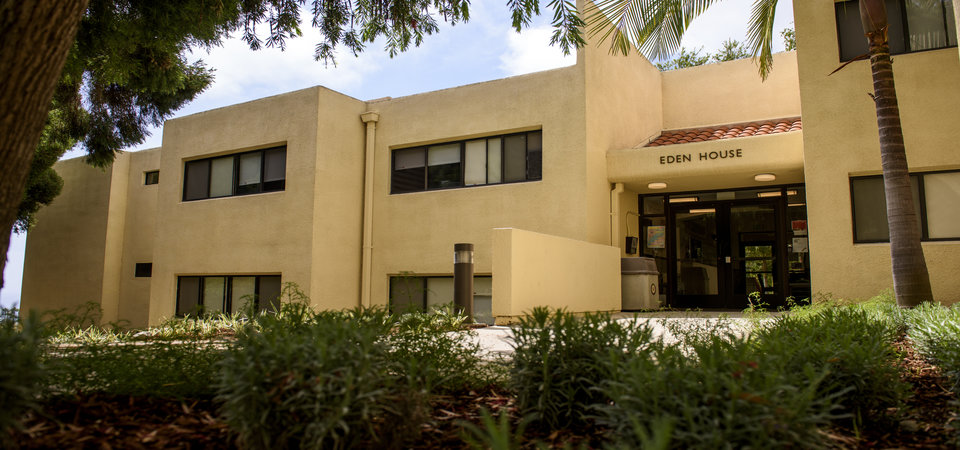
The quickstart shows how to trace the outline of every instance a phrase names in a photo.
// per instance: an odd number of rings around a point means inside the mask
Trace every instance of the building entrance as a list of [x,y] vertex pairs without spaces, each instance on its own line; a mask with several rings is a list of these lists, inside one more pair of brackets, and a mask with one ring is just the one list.
[[764,190],[745,190],[641,197],[641,238],[644,255],[656,258],[661,275],[661,302],[675,308],[730,309],[741,310],[749,306],[748,298],[760,299],[769,309],[784,305],[790,295],[798,301],[809,297],[809,256],[807,252],[806,215],[802,187],[776,187]]
[[764,201],[746,204],[726,202],[701,202],[673,206],[669,209],[672,220],[672,253],[673,305],[683,308],[743,309],[748,306],[747,295],[754,293],[769,304],[781,304],[783,295],[782,278],[783,256],[778,243],[782,239],[778,225],[781,213],[777,202]]

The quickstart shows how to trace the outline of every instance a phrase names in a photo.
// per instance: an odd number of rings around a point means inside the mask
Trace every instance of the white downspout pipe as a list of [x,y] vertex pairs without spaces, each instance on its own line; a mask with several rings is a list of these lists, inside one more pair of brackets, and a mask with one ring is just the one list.
[[609,246],[620,247],[619,241],[620,235],[620,223],[619,219],[620,215],[620,195],[624,193],[625,187],[623,183],[616,183],[610,193],[610,231]]
[[374,110],[361,114],[361,119],[366,125],[364,186],[363,207],[363,231],[362,242],[360,306],[371,307],[372,256],[373,198],[374,165],[376,124],[379,119],[379,113]]

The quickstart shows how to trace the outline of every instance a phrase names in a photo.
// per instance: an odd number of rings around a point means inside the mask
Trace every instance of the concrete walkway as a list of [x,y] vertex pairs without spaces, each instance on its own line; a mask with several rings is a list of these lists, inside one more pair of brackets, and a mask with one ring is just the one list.
[[[617,313],[612,316],[619,321],[640,321],[652,328],[654,339],[663,339],[665,343],[679,342],[673,331],[708,331],[720,329],[729,331],[739,335],[747,334],[756,324],[758,319],[747,318],[740,312],[727,313],[723,312],[682,311],[680,312],[669,311],[649,313]],[[514,347],[514,337],[513,326],[489,326],[472,330],[471,340],[479,345],[483,358],[494,359],[512,356]]]

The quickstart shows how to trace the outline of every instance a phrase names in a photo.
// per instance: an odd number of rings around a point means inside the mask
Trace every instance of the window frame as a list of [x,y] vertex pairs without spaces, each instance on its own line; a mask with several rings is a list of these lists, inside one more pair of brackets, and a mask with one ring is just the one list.
[[225,314],[233,314],[232,310],[233,282],[233,278],[247,278],[252,277],[255,279],[254,286],[255,295],[253,300],[255,310],[259,313],[265,311],[276,312],[276,309],[264,308],[261,307],[260,293],[262,278],[269,277],[274,277],[279,278],[280,284],[280,290],[273,306],[279,307],[283,289],[283,280],[281,274],[255,274],[251,275],[235,274],[227,275],[223,274],[209,275],[178,275],[177,279],[175,309],[175,317],[185,317],[191,314],[180,313],[181,293],[181,283],[184,278],[198,278],[198,301],[197,305],[198,309],[202,310],[204,306],[204,300],[203,295],[205,288],[205,278],[225,278],[223,306],[221,312]]
[[[895,52],[892,48],[893,44],[891,42],[891,56],[903,54],[918,53],[953,48],[957,48],[957,44],[950,45],[950,34],[949,21],[954,16],[946,11],[945,1],[951,0],[940,0],[941,11],[943,19],[943,24],[947,45],[942,47],[930,48],[919,50],[910,50],[909,39],[910,33],[905,0],[892,0],[896,2],[899,8],[899,17],[897,18],[902,31],[902,42],[900,42],[905,51],[900,52]],[[838,58],[840,63],[851,61],[855,56],[848,59],[844,59],[843,54],[843,47],[844,37],[841,31],[840,14],[840,9],[845,4],[854,4],[853,10],[859,11],[859,0],[844,0],[835,2],[834,6],[835,26],[837,41]],[[888,20],[890,15],[888,10]]]
[[[917,177],[917,184],[919,201],[919,205],[915,205],[920,220],[921,232],[921,242],[927,242],[960,241],[960,235],[955,237],[937,238],[932,238],[929,236],[925,187],[925,183],[924,179],[926,175],[950,173],[956,173],[960,174],[960,170],[936,170],[938,171],[916,172],[909,173],[910,177]],[[855,213],[856,209],[854,195],[854,182],[857,180],[882,178],[882,175],[868,175],[866,176],[850,176],[848,180],[849,184],[850,206],[853,244],[862,244],[889,243],[889,227],[887,232],[888,238],[884,240],[868,239],[858,239],[857,232],[857,218]]]
[[157,185],[159,182],[159,170],[153,170],[151,171],[146,171],[144,174],[144,185]]
[[[390,167],[390,195],[398,195],[434,191],[523,183],[542,181],[543,177],[542,159],[543,149],[543,132],[541,128],[531,130],[450,141],[440,142],[410,147],[403,147],[391,149]],[[489,142],[493,139],[500,139],[500,181],[490,182],[489,166],[486,168],[485,183],[466,185],[466,149],[467,143],[479,140],[485,140],[487,161],[489,162]],[[458,145],[460,154],[459,165],[459,185],[442,187],[430,187],[429,164],[429,149],[434,146]],[[419,190],[399,191],[395,190],[394,179],[397,171],[396,162],[398,151],[421,150],[423,154],[424,165],[423,188]],[[505,181],[506,159],[506,138],[523,135],[526,147],[524,151],[525,158],[524,167],[525,179],[513,181]],[[540,159],[539,178],[530,178],[530,154],[537,150],[531,151],[528,134],[540,133]]]
[[[287,145],[278,145],[249,151],[187,160],[183,164],[183,177],[181,201],[186,202],[243,196],[285,191],[286,185]],[[213,168],[213,160],[232,158],[232,170],[231,193],[226,195],[211,196]],[[240,161],[243,156],[253,154],[259,154],[259,181],[256,185],[258,191],[240,192]],[[206,196],[197,198],[188,198],[188,171],[191,164],[196,164],[206,162]],[[279,149],[283,149],[284,175],[282,180],[265,181],[266,153]],[[267,183],[273,183],[270,189],[266,189]]]

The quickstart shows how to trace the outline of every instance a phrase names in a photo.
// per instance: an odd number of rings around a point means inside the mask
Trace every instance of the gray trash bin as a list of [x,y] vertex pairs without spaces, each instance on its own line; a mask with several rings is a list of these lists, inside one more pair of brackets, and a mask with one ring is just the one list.
[[621,258],[622,311],[655,309],[659,308],[659,273],[654,259],[646,257]]

